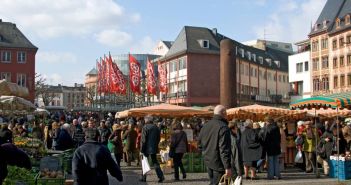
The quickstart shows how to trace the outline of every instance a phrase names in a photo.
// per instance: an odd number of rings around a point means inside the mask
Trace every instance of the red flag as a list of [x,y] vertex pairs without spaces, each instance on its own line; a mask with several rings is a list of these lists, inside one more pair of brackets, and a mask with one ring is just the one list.
[[118,88],[117,91],[118,92],[125,95],[126,93],[126,86],[124,76],[123,74],[119,69],[116,63],[112,63],[112,67],[114,72],[116,75]]
[[118,90],[118,82],[117,77],[114,70],[113,71],[112,63],[113,63],[111,55],[109,53],[109,57],[107,59],[108,72],[109,78],[109,90],[111,91],[108,91],[112,93],[116,92],[117,94]]
[[158,65],[159,80],[159,84],[160,92],[168,93],[167,92],[167,70],[163,68],[161,64]]
[[152,61],[148,60],[147,65],[147,89],[149,94],[156,95],[156,83],[154,73],[154,67],[151,62]]
[[107,80],[108,76],[106,74],[107,69],[106,69],[107,67],[105,62],[103,58],[101,58],[101,69],[102,67],[101,74],[101,92],[106,93],[107,91]]
[[140,83],[141,79],[140,72],[140,63],[131,55],[129,55],[129,69],[130,85],[132,92],[136,93],[137,94],[141,94]]
[[97,61],[97,69],[98,73],[97,78],[97,92],[100,93],[101,93],[101,65],[99,61]]

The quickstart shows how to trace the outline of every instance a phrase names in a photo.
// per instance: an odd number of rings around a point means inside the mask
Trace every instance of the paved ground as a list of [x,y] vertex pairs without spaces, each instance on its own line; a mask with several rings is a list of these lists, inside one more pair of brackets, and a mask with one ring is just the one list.
[[[315,174],[307,174],[303,172],[299,172],[298,170],[294,169],[290,169],[283,172],[282,174],[283,180],[268,180],[264,179],[267,173],[262,173],[258,174],[261,179],[253,181],[249,180],[244,180],[242,184],[269,185],[330,185],[351,185],[351,181],[342,181],[338,183],[337,179],[333,179],[325,177],[316,178]],[[122,169],[124,178],[124,182],[117,182],[115,178],[110,178],[110,185],[150,185],[159,184],[157,177],[154,172],[154,171],[149,175],[146,183],[142,183],[138,181],[140,177],[141,167],[131,166],[133,167],[127,167],[122,164]],[[187,179],[176,182],[173,181],[173,174],[166,174],[164,184],[192,185],[209,185],[208,179],[206,173],[191,173],[187,175]]]

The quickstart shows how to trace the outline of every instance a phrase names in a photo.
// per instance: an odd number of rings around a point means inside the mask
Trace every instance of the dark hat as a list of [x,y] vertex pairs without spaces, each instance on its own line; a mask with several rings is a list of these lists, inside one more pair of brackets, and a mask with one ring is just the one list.
[[95,128],[87,128],[85,132],[85,135],[86,139],[97,140],[97,139],[99,135],[99,133],[97,129]]

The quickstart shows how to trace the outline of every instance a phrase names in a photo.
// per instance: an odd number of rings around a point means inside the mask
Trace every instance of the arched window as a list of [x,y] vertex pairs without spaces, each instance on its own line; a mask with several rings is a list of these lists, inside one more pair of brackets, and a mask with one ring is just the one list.
[[351,24],[350,23],[350,14],[349,14],[345,16],[345,25]]
[[336,28],[340,28],[340,19],[338,17],[336,20]]

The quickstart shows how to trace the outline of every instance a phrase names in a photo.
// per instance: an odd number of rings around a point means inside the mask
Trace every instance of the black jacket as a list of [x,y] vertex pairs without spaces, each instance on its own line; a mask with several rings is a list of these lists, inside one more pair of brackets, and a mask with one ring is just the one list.
[[88,140],[74,152],[72,163],[72,171],[75,182],[75,185],[108,185],[109,183],[107,174],[107,170],[109,170],[110,174],[118,180],[123,182],[123,177],[120,168],[112,158],[110,153],[107,147],[95,141]]
[[144,155],[153,154],[157,154],[158,150],[158,146],[160,141],[160,129],[154,124],[147,123],[149,124],[145,124],[142,130],[141,143],[141,153],[146,154]]
[[281,139],[280,130],[276,123],[270,123],[272,124],[268,124],[264,129],[265,129],[264,133],[265,132],[263,140],[265,142],[263,142],[268,156],[275,156],[281,154],[281,149],[280,145],[281,143]]
[[213,119],[206,123],[204,125],[200,132],[199,137],[199,148],[202,152],[204,159],[205,165],[209,168],[216,171],[224,171],[231,168],[231,140],[230,131],[228,127],[228,123],[225,119],[218,115],[214,115]]
[[187,136],[185,132],[181,130],[175,130],[171,136],[171,142],[170,146],[175,148],[175,153],[184,153],[188,152],[188,145]]
[[110,138],[111,133],[110,129],[106,128],[99,127],[98,129],[100,136],[100,140],[99,138],[100,143],[105,144],[103,145],[107,145],[108,141],[109,136]]
[[231,134],[231,157],[232,173],[238,176],[242,176],[243,172],[243,166],[242,153],[240,145],[240,139],[232,133]]
[[70,149],[74,147],[74,143],[72,138],[68,132],[67,130],[63,129],[61,129],[61,130],[58,137],[56,143],[57,141],[57,146],[54,148],[57,150],[63,150],[61,151],[65,150]]
[[12,131],[7,128],[3,128],[1,129],[0,130],[0,145],[6,143],[12,143],[12,138],[13,136]]
[[262,148],[258,134],[254,129],[249,128],[245,128],[241,135],[241,141],[240,139],[242,152],[243,160],[243,161],[248,162],[257,161],[261,158],[262,152]]

